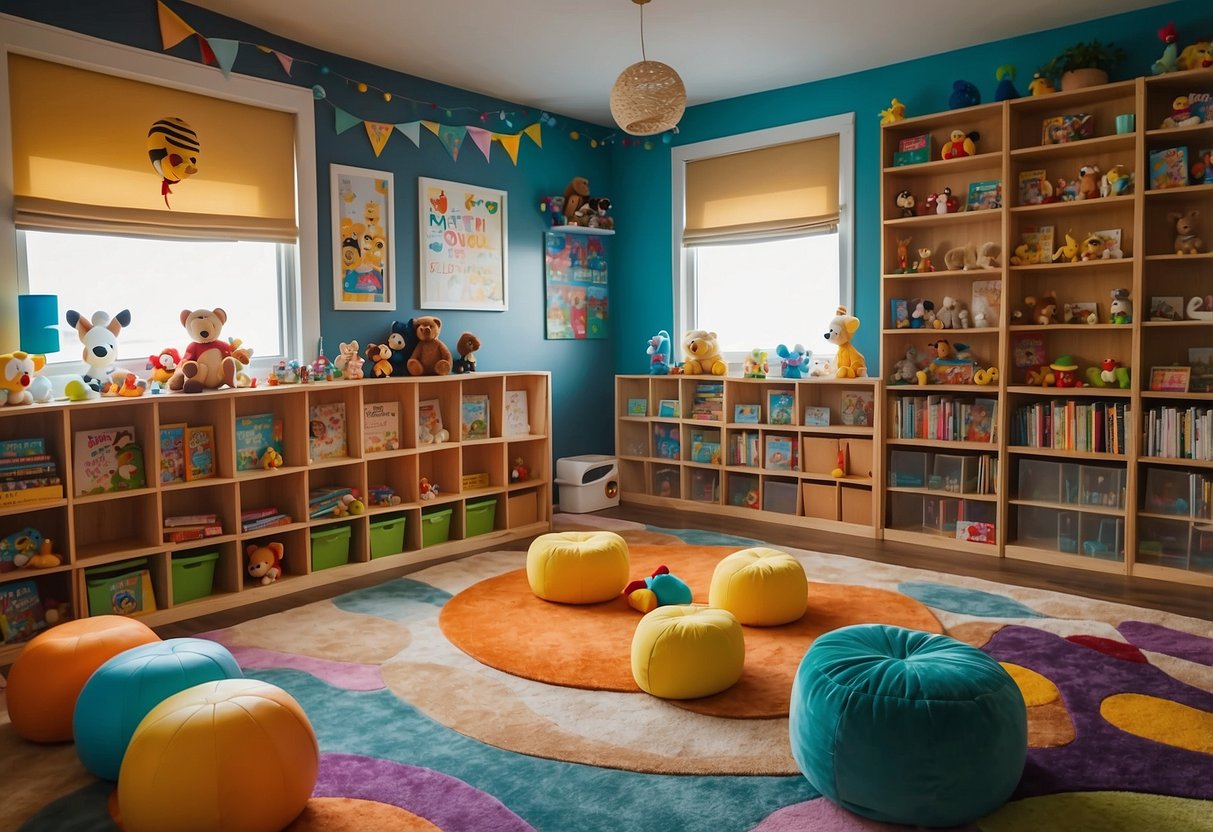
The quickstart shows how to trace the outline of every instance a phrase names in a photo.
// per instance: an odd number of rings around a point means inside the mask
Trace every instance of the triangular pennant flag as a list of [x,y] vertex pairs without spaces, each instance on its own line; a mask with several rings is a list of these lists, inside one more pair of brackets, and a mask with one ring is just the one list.
[[162,48],[166,50],[179,43],[189,36],[196,33],[194,29],[184,22],[177,14],[172,11],[162,2],[157,1],[157,10],[162,41]]
[[541,125],[539,122],[535,122],[524,129],[522,132],[526,135],[538,146],[542,149],[541,132]]
[[197,36],[202,59],[205,64],[212,65],[217,65],[218,61],[213,51],[204,37],[199,34]]
[[482,153],[487,161],[489,160],[492,140],[492,134],[490,131],[470,126],[465,129],[473,142]]
[[505,134],[494,134],[493,138],[497,140],[506,151],[515,166],[517,165],[517,159],[520,142],[520,134],[507,135]]
[[413,122],[396,124],[395,128],[411,140],[415,146],[419,147],[420,129],[420,122]]
[[273,53],[280,63],[285,72],[289,76],[290,74],[294,58],[277,51],[273,51]]
[[212,38],[207,41],[225,77],[230,77],[230,72],[238,53],[239,47],[239,41],[227,39]]
[[369,121],[365,123],[365,128],[377,158],[392,134],[393,126],[394,125]]
[[467,132],[467,128],[463,126],[439,125],[439,129],[437,135],[443,145],[448,151],[454,161],[457,161],[458,155]]
[[426,120],[419,122],[436,136],[438,136],[440,126],[437,122]]
[[334,105],[335,115],[335,124],[336,132],[340,134],[360,123],[362,120]]

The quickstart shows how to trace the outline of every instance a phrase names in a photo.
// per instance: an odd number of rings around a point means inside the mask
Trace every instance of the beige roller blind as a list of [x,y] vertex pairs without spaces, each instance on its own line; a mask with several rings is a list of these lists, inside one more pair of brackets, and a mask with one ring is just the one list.
[[[19,229],[70,230],[145,236],[290,241],[297,239],[295,183],[294,115],[53,63],[9,53],[15,220]],[[200,148],[197,174],[171,186],[168,209],[161,192],[161,178],[152,167],[147,150],[148,131],[157,120],[173,117],[183,119],[197,133]]]
[[699,245],[717,242],[776,237],[836,226],[839,215],[839,142],[837,134],[820,138],[694,161],[687,163],[685,182],[685,226],[683,241],[685,245]]

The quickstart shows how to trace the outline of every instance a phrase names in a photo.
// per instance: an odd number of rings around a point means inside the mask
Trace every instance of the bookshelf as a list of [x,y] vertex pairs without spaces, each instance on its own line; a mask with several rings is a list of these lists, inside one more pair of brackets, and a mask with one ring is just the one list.
[[[551,527],[551,419],[549,374],[521,372],[296,384],[242,389],[0,408],[0,440],[43,437],[63,481],[63,496],[34,502],[0,505],[0,538],[30,526],[53,541],[64,562],[58,567],[0,572],[0,590],[32,579],[46,602],[69,605],[77,617],[88,612],[88,579],[97,569],[146,559],[157,610],[140,615],[149,627],[190,618],[374,572],[461,556],[493,545],[546,532]],[[146,486],[129,490],[77,496],[73,475],[73,439],[77,432],[131,425],[145,456]],[[160,482],[159,426],[175,424],[213,426],[215,471],[211,478],[182,482]],[[282,426],[281,468],[238,468],[236,426],[239,418],[270,413]],[[349,486],[365,499],[370,487],[388,485],[400,501],[390,505],[368,505],[362,515],[310,517],[309,494]],[[213,592],[196,600],[174,604],[174,558],[216,552]],[[364,452],[362,427],[363,404],[389,405],[399,416],[398,447]],[[312,414],[331,411],[341,405],[345,414],[345,455],[312,459]],[[283,577],[265,586],[245,574],[245,546],[272,541],[284,544]],[[191,541],[164,542],[164,517],[214,514],[224,533]],[[330,529],[349,530],[349,563],[316,570],[313,536]],[[488,437],[460,442],[460,404],[465,394],[488,399]],[[434,445],[418,442],[418,404],[438,400],[451,439]],[[381,522],[404,518],[404,538],[399,550],[372,558],[372,538]],[[291,518],[285,525],[243,531],[241,515],[268,505]],[[525,391],[527,433],[503,434],[506,400],[518,400]],[[447,539],[424,545],[423,522],[431,511],[451,510]],[[468,518],[495,500],[492,528],[483,534],[470,533]],[[418,487],[421,476],[441,485],[437,499],[423,501]],[[23,644],[0,644],[0,666],[13,661]],[[521,457],[528,471],[526,479],[510,479],[511,465]]]
[[[623,501],[736,516],[871,537],[876,535],[875,471],[876,399],[880,385],[876,379],[756,379],[709,376],[616,376],[616,445]],[[847,458],[847,475],[835,478],[840,448]]]

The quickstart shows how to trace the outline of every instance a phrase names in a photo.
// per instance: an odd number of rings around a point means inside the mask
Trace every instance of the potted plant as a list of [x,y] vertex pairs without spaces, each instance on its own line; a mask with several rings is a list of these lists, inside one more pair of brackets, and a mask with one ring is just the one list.
[[1088,42],[1076,44],[1064,50],[1040,69],[1040,73],[1046,77],[1060,79],[1060,89],[1064,91],[1108,83],[1110,70],[1127,56],[1124,50],[1110,42],[1105,44],[1097,40]]

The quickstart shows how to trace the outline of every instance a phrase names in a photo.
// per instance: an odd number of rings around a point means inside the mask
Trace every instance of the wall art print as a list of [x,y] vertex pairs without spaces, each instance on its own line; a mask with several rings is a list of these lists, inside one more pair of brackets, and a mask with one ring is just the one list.
[[394,181],[392,173],[334,164],[330,166],[334,260],[334,308],[340,310],[396,310],[395,285],[396,262],[394,244]]
[[608,305],[608,258],[603,236],[598,236],[561,232],[545,232],[546,338],[555,340],[572,339],[605,339],[607,335]]
[[506,311],[508,307],[507,282],[507,215],[506,192],[480,186],[419,177],[420,307],[424,309],[459,309],[485,311]]

